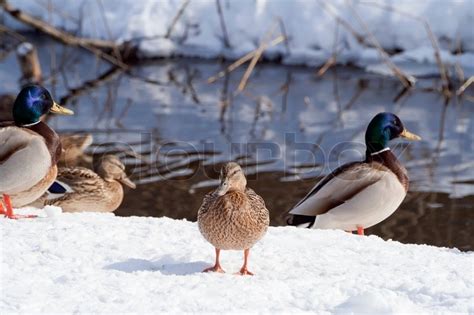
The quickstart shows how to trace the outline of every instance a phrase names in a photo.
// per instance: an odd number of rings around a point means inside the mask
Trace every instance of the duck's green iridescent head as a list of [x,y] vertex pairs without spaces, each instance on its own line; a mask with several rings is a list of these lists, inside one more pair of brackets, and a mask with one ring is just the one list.
[[421,140],[421,137],[410,132],[405,129],[402,122],[395,114],[387,112],[383,112],[376,115],[369,124],[365,135],[365,139],[367,147],[367,153],[373,153],[388,148],[388,142],[393,139],[401,137],[411,140]]
[[33,125],[40,122],[42,116],[47,114],[49,112],[65,115],[72,115],[74,112],[61,106],[54,102],[49,92],[41,86],[37,85],[28,85],[21,90],[16,99],[13,106],[13,118],[16,125],[21,126]]

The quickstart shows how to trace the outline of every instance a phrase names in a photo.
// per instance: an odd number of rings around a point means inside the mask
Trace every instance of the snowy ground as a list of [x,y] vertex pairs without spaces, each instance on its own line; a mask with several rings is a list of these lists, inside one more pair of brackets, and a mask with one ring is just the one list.
[[[87,37],[110,39],[120,42],[133,39],[139,42],[141,53],[149,57],[177,55],[210,58],[220,56],[235,59],[257,48],[261,41],[274,29],[271,39],[284,32],[289,36],[288,46],[282,44],[266,49],[266,58],[280,57],[284,64],[322,65],[337,49],[337,63],[354,63],[361,66],[368,66],[369,71],[388,72],[380,60],[364,24],[386,50],[402,50],[393,60],[403,68],[413,62],[425,65],[424,69],[406,70],[415,75],[428,75],[437,73],[432,45],[423,21],[429,24],[442,49],[442,60],[450,65],[460,64],[468,75],[474,73],[474,33],[470,26],[474,21],[474,5],[472,0],[426,0],[422,1],[404,0],[391,1],[375,0],[364,1],[328,0],[315,1],[302,0],[290,1],[244,0],[238,1],[220,0],[226,36],[223,29],[215,0],[191,0],[171,30],[172,24],[184,1],[122,0],[118,6],[116,1],[70,1],[54,0],[47,2],[54,8],[50,12],[42,1],[16,0],[10,4],[59,27]],[[6,16],[6,25],[25,30],[25,26]],[[336,37],[336,18],[343,20],[347,27],[339,26]],[[463,55],[452,55],[459,48],[463,49]],[[353,33],[367,41],[361,44]],[[274,23],[279,19],[283,24]],[[170,36],[164,39],[168,31]]]
[[458,250],[385,241],[375,236],[362,237],[338,231],[306,230],[289,227],[270,228],[267,235],[251,252],[250,269],[257,274],[253,277],[234,276],[242,261],[240,252],[224,252],[222,256],[223,267],[229,274],[204,274],[199,272],[213,262],[213,249],[200,235],[195,223],[164,218],[116,217],[110,214],[83,213],[79,214],[62,214],[50,217],[18,221],[0,219],[2,235],[0,312],[79,313],[93,312],[110,313],[134,312],[138,313],[219,312],[231,313],[246,312],[274,313],[293,312],[389,314],[394,313],[474,313],[474,279],[473,274],[474,252],[463,253]]

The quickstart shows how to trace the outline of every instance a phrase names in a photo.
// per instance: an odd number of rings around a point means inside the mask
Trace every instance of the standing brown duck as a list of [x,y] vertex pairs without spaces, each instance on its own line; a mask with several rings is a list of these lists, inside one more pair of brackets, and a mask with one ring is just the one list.
[[231,162],[224,165],[221,170],[220,177],[221,182],[219,187],[205,196],[202,204],[198,212],[198,223],[199,229],[204,238],[215,247],[216,256],[215,265],[204,270],[204,272],[224,272],[220,264],[219,259],[220,250],[244,250],[244,263],[240,271],[240,275],[254,275],[247,268],[248,256],[251,247],[264,236],[269,224],[269,212],[265,205],[264,200],[251,189],[246,187],[247,181],[242,169],[237,163]]

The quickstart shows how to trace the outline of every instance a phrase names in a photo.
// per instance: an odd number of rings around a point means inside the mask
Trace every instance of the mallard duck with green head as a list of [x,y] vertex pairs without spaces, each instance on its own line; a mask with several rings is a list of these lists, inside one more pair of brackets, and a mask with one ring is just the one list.
[[364,230],[385,220],[400,206],[408,191],[409,183],[407,172],[390,149],[388,145],[391,140],[400,137],[410,140],[420,140],[420,137],[407,131],[399,118],[393,113],[384,112],[376,115],[368,125],[365,136],[365,140],[367,148],[365,160],[345,164],[335,170],[324,178],[288,213],[291,215],[288,224],[323,229],[340,229],[348,231],[356,231],[360,234],[364,234]]
[[[56,132],[40,119],[49,113],[72,115],[72,111],[61,106],[54,102],[49,92],[40,85],[30,85],[23,88],[15,99],[12,112],[14,122],[2,122],[0,126],[0,195],[3,199],[0,203],[0,212],[5,213],[8,218],[15,219],[23,217],[35,217],[33,216],[21,216],[13,214],[13,207],[19,207],[29,204],[39,198],[49,187],[57,176],[57,168],[56,164],[62,151],[60,140]],[[6,209],[2,205],[2,201]]]

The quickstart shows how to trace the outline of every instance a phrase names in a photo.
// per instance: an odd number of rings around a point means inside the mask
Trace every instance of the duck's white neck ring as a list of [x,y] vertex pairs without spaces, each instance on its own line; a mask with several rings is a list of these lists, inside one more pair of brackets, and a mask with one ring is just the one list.
[[41,120],[38,121],[30,124],[24,124],[20,126],[22,127],[28,127],[33,126],[41,122]]
[[390,151],[390,148],[388,147],[385,148],[376,152],[371,153],[371,156],[373,156],[381,153],[386,151]]

